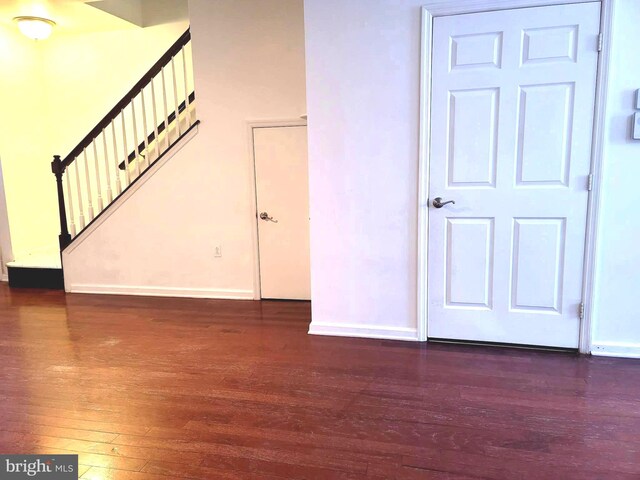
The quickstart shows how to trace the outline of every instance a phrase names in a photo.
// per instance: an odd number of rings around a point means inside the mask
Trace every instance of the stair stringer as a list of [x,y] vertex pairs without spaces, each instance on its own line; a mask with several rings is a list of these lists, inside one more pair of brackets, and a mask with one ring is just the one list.
[[235,288],[233,284],[212,286],[203,257],[211,248],[209,239],[197,233],[202,222],[208,220],[202,218],[201,211],[193,205],[200,204],[208,194],[197,181],[204,177],[202,170],[210,168],[201,157],[197,143],[198,125],[180,139],[174,147],[155,163],[67,247],[62,254],[66,292],[86,293],[252,299],[254,292]]

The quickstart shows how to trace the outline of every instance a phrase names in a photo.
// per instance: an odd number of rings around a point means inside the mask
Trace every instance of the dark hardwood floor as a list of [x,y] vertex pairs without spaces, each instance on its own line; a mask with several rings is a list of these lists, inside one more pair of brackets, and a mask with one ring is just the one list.
[[445,480],[494,479],[625,480],[640,479],[640,361],[581,357],[573,354],[452,345],[424,345],[388,341],[307,336],[310,304],[297,302],[221,301],[81,295],[66,295],[54,291],[12,290],[0,285],[0,453],[79,453],[82,479],[158,480],[185,479],[422,479]]

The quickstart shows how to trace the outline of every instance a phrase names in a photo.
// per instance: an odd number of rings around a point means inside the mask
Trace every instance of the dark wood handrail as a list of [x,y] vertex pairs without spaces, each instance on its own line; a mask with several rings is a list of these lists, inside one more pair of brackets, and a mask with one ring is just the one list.
[[62,169],[66,169],[84,149],[88,147],[92,142],[120,113],[140,92],[144,87],[148,85],[167,63],[189,42],[191,38],[189,28],[184,33],[133,87],[112,109],[83,139],[65,158],[62,162]]
[[[128,161],[131,162],[140,154],[145,151],[146,146],[155,140],[155,131],[149,134],[146,142],[143,141],[135,150],[128,155]],[[164,120],[157,127],[158,134],[162,133],[166,128]],[[168,117],[168,123],[170,124],[174,122],[176,118],[176,113],[172,112]],[[178,114],[182,113],[186,108],[186,101],[183,101],[178,108]],[[192,92],[189,96],[189,104],[192,104],[195,100],[195,92]],[[122,161],[119,165],[119,170],[124,170],[126,167],[126,162]]]

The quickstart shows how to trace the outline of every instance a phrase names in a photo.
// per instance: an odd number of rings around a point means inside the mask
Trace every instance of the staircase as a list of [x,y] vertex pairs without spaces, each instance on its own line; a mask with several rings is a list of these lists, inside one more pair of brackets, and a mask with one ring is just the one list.
[[72,243],[159,160],[166,155],[199,124],[195,109],[195,97],[191,58],[191,37],[188,29],[111,110],[78,144],[64,159],[55,154],[51,167],[56,179],[60,221],[59,250],[55,261],[24,264],[9,265],[9,284],[14,287],[52,288],[64,289],[62,267],[59,261],[59,254]]

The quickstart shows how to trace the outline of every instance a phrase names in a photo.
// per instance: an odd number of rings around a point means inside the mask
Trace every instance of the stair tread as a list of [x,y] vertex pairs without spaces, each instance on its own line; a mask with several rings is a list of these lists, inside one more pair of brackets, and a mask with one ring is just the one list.
[[53,251],[49,252],[46,252],[21,256],[12,261],[7,263],[7,267],[18,268],[43,268],[60,269],[62,268],[60,255],[59,251]]

